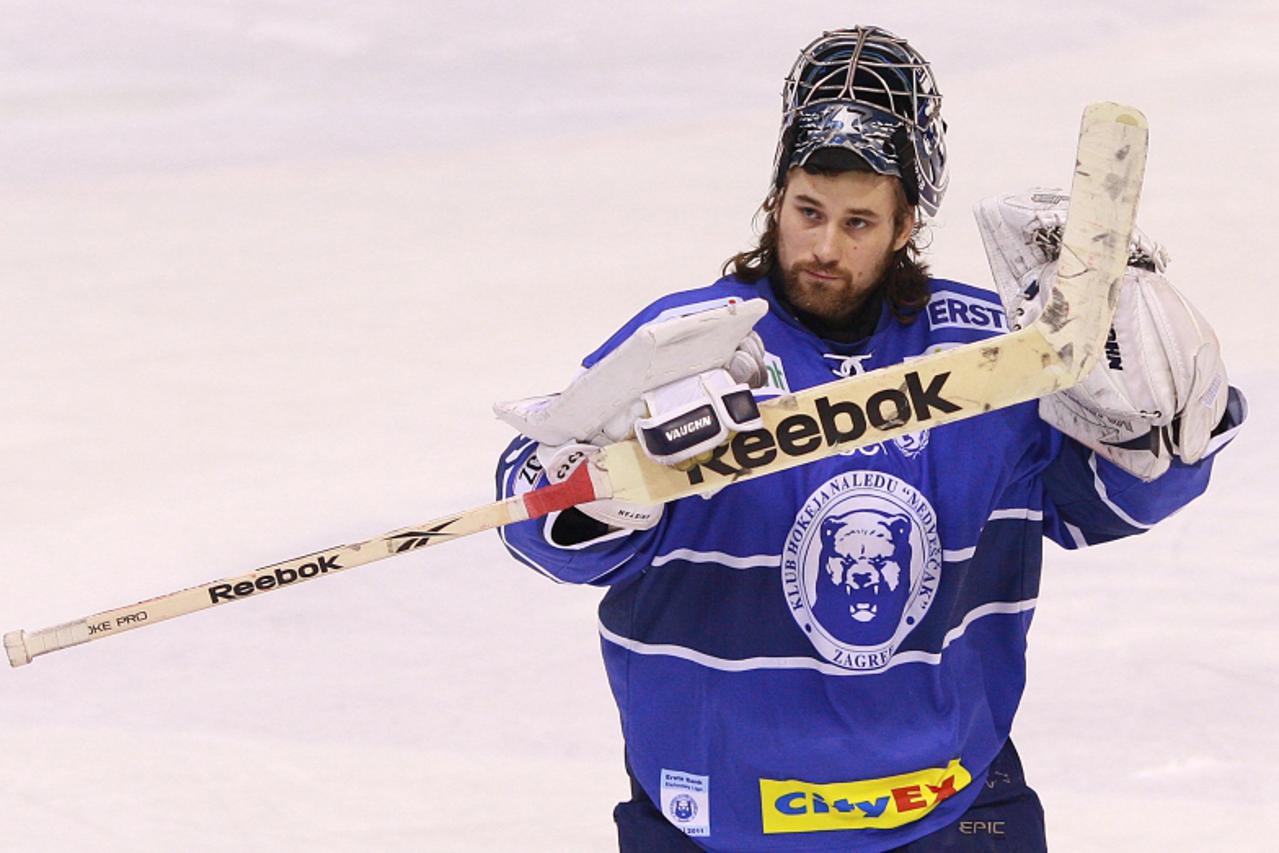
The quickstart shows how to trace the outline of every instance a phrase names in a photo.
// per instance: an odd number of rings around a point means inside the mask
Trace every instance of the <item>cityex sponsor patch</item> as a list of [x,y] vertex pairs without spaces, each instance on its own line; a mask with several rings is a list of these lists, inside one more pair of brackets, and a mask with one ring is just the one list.
[[793,779],[785,780],[759,779],[764,834],[860,829],[889,829],[919,820],[972,782],[971,773],[955,758],[945,767],[935,767],[879,779],[818,784]]

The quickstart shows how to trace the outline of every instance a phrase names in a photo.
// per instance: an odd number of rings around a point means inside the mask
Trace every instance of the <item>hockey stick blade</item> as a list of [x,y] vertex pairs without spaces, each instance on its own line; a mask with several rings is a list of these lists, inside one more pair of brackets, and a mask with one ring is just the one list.
[[1113,103],[1091,104],[1084,112],[1057,281],[1047,307],[1033,324],[1022,330],[782,396],[760,405],[764,429],[738,434],[711,459],[684,472],[649,461],[634,440],[611,445],[563,482],[351,545],[337,547],[34,632],[12,631],[2,638],[11,666],[23,666],[38,656],[325,575],[341,573],[359,565],[549,513],[600,498],[614,497],[651,505],[718,489],[747,477],[761,476],[912,432],[941,425],[1034,399],[1072,386],[1092,368],[1103,349],[1123,277],[1145,164],[1147,125],[1140,111]]

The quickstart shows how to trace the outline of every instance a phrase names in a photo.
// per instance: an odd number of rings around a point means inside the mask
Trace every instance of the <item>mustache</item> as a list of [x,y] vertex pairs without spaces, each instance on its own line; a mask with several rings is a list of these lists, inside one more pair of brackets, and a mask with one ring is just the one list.
[[851,282],[851,274],[839,267],[838,262],[833,261],[825,263],[811,262],[797,262],[791,266],[790,272],[793,277],[797,277],[800,272],[816,273],[825,276],[836,276],[847,282]]

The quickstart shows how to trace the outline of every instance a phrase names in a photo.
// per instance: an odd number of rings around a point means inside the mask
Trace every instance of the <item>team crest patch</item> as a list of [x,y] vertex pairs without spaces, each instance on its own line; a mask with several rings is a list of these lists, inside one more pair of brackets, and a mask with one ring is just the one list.
[[821,656],[845,669],[869,672],[885,668],[902,639],[924,618],[933,601],[941,575],[942,555],[935,511],[920,490],[895,476],[875,471],[853,471],[831,478],[808,497],[788,535],[782,557],[783,590],[792,615]]

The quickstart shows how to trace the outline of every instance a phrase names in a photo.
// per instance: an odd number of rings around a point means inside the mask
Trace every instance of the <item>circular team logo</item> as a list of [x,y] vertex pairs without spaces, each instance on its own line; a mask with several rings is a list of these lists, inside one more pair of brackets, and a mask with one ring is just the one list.
[[696,815],[698,810],[696,801],[689,795],[685,794],[681,794],[676,796],[670,801],[669,808],[671,815],[676,821],[684,823],[692,820]]
[[853,671],[875,671],[885,667],[903,638],[923,619],[933,601],[941,574],[942,556],[935,511],[917,488],[892,475],[874,471],[853,471],[831,478],[808,497],[788,534],[782,557],[782,582],[790,611],[817,651],[830,662]]

